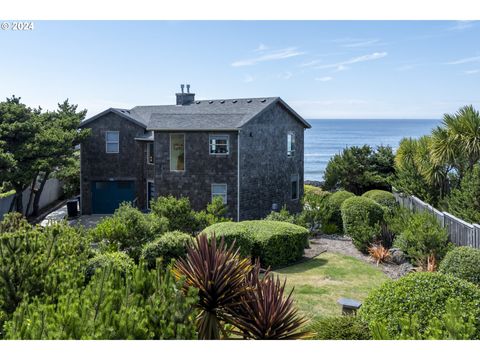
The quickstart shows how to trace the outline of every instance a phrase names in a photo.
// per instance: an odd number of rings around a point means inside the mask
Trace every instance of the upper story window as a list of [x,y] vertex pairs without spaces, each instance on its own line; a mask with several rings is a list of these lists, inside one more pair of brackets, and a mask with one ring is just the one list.
[[291,177],[291,199],[294,200],[298,200],[299,196],[299,175],[294,175],[292,176]]
[[106,153],[119,153],[119,131],[107,131],[105,136],[106,140]]
[[212,202],[215,197],[221,197],[223,201],[223,204],[227,204],[227,184],[212,184],[212,198],[211,196]]
[[170,134],[170,171],[185,171],[185,138],[184,134]]
[[147,145],[147,163],[150,164],[154,164],[154,143],[152,142],[148,142]]
[[227,135],[211,135],[209,138],[209,153],[212,155],[228,155],[229,153],[229,136]]
[[295,150],[295,135],[293,132],[289,132],[287,135],[287,156],[294,156]]

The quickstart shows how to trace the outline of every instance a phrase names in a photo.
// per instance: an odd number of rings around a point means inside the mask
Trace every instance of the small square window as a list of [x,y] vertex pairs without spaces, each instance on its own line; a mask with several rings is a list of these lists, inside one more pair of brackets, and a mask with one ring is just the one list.
[[153,142],[149,142],[148,144],[147,142],[147,163],[150,164],[154,164],[154,144]]
[[289,132],[287,135],[287,156],[294,156],[295,150],[295,135],[293,132]]
[[209,139],[209,153],[212,155],[228,155],[229,151],[229,136],[227,135],[212,135]]
[[107,131],[105,136],[106,142],[106,153],[119,153],[119,132],[117,131]]
[[212,202],[214,198],[218,196],[222,198],[224,204],[227,204],[227,184],[212,184],[212,198],[211,196]]

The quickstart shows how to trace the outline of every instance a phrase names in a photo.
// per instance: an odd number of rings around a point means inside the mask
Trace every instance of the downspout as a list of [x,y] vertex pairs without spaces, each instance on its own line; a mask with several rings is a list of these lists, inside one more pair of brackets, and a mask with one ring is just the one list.
[[240,220],[240,131],[242,130],[238,130],[237,137],[237,222],[241,221]]

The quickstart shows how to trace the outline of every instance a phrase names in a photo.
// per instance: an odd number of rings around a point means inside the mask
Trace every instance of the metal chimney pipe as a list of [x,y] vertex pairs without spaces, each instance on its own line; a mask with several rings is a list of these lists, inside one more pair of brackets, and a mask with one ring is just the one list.
[[184,84],[181,84],[181,93],[184,93]]
[[190,93],[190,84],[188,84],[186,85],[187,93]]

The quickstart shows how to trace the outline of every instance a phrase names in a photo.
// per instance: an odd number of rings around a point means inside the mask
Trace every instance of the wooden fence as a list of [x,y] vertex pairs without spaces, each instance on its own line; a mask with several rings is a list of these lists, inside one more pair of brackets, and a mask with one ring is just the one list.
[[428,211],[434,215],[442,226],[447,229],[450,241],[459,246],[468,246],[476,248],[480,248],[480,224],[471,224],[448,213],[440,211],[416,197],[399,193],[393,190],[393,194],[400,205],[415,212],[419,212]]

